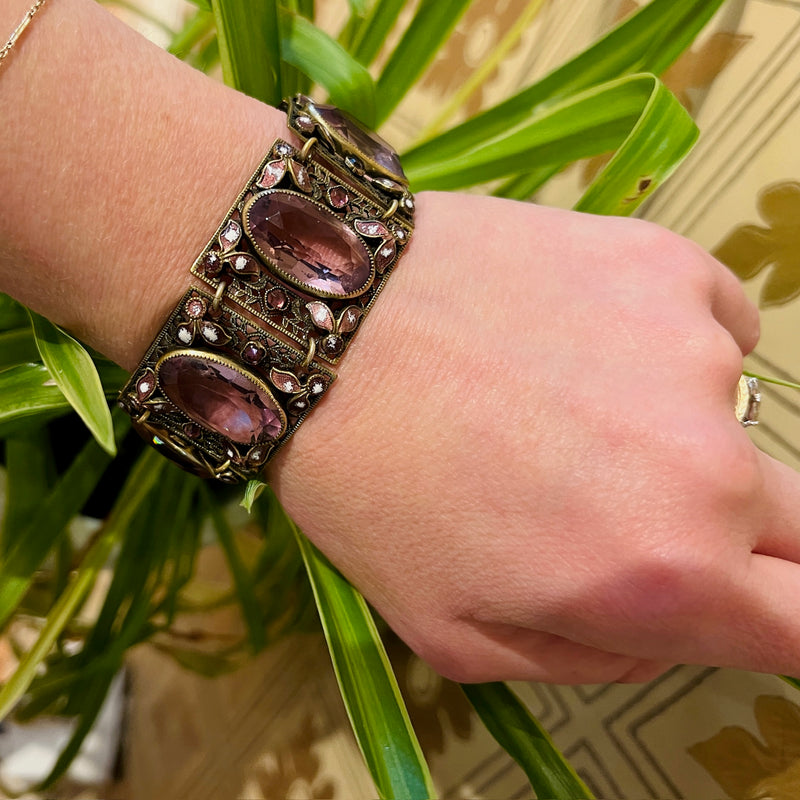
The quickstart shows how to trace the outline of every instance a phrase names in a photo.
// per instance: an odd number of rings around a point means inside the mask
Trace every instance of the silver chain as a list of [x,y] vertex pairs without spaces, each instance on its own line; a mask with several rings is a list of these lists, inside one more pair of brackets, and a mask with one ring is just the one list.
[[7,43],[0,50],[0,67],[8,54],[12,49],[28,26],[38,10],[44,4],[46,0],[37,0],[27,12],[20,23],[12,33]]

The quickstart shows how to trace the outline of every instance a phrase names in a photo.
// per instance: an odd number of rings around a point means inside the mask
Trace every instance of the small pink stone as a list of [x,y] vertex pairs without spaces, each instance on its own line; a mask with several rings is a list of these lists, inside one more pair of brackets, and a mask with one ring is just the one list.
[[281,289],[277,288],[272,288],[267,294],[266,298],[267,304],[271,309],[278,310],[284,310],[288,304],[288,298],[285,292]]
[[341,186],[337,185],[332,187],[328,191],[328,199],[331,206],[338,209],[345,207],[350,199],[346,189]]
[[256,364],[262,360],[266,356],[266,351],[262,346],[255,342],[248,342],[243,349],[242,354],[243,359],[249,363]]
[[313,120],[307,115],[302,114],[297,116],[295,120],[297,127],[305,132],[309,132],[313,131],[315,124]]
[[183,427],[183,433],[188,437],[192,439],[198,438],[201,435],[202,431],[199,426],[194,423],[186,423]]
[[186,305],[186,313],[191,318],[197,318],[202,317],[206,309],[206,303],[200,298],[191,298]]

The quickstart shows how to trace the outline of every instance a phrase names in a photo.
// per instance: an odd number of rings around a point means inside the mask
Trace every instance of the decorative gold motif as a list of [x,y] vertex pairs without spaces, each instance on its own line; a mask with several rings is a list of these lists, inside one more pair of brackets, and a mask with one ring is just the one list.
[[800,295],[800,182],[786,181],[767,186],[760,194],[758,200],[758,209],[767,226],[747,224],[734,228],[712,253],[724,263],[742,280],[754,278],[767,268],[771,267],[760,293],[760,306],[765,307],[786,304]]
[[738,725],[726,727],[709,739],[690,746],[688,752],[714,779],[732,800],[796,800],[800,795],[800,707],[783,697],[764,695],[757,697],[754,706],[754,713],[762,740]]

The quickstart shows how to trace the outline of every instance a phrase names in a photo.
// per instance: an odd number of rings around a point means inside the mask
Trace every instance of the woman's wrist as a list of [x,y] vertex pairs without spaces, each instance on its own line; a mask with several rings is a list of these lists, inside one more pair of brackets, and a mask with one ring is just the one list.
[[0,154],[0,181],[4,188],[4,213],[0,222],[0,287],[65,327],[125,367],[132,369],[190,281],[189,268],[272,141],[287,134],[283,114],[218,84],[153,46],[91,0],[58,0],[26,34],[25,46],[0,74],[0,115],[4,120],[4,145]]

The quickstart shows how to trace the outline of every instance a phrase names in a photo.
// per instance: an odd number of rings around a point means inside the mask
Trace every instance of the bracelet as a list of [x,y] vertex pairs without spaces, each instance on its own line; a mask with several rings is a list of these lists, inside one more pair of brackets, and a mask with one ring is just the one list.
[[414,202],[395,150],[339,109],[298,96],[284,105],[289,127],[304,141],[301,149],[276,139],[190,271],[200,284],[186,291],[119,396],[119,403],[132,416],[134,428],[172,460],[197,475],[233,483],[256,476],[322,398],[336,377],[336,367],[407,245],[413,231]]
[[22,20],[12,33],[8,41],[0,50],[0,66],[22,35],[39,9],[44,4],[45,0],[36,0],[32,7],[28,10]]

